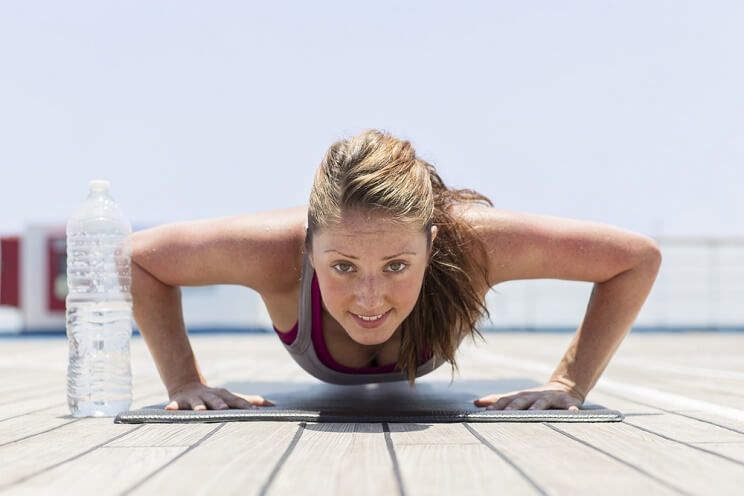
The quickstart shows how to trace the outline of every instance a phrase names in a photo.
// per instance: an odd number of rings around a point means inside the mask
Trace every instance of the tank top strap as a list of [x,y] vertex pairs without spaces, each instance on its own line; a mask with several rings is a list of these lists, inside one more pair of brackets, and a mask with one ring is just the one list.
[[306,251],[303,250],[300,284],[300,290],[298,308],[298,329],[297,336],[293,343],[289,346],[290,350],[303,354],[311,343],[312,319],[312,283],[314,271]]

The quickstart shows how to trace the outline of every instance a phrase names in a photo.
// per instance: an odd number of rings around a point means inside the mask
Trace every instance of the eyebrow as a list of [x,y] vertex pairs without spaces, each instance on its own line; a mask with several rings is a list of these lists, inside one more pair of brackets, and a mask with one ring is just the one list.
[[[382,257],[382,260],[388,260],[397,257],[401,255],[416,255],[416,252],[404,251],[393,255]],[[338,253],[343,256],[351,259],[358,260],[358,257],[346,254],[334,249],[328,249],[324,253],[330,252],[334,252]]]

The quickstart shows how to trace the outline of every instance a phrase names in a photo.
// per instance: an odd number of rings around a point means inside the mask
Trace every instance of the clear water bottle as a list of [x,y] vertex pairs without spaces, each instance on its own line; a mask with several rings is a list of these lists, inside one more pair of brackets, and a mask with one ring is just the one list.
[[132,331],[131,263],[131,225],[109,195],[109,181],[93,180],[89,182],[89,194],[87,199],[67,222],[67,266],[66,329],[69,343],[68,388],[67,395],[70,411],[74,417],[113,416],[130,408],[132,397],[132,387],[130,357],[130,343]]

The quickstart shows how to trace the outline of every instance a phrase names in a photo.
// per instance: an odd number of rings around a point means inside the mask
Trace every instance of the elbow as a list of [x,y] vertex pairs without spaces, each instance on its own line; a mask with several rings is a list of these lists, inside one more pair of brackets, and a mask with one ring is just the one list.
[[648,266],[653,266],[658,271],[662,262],[662,251],[657,241],[652,238],[644,236],[639,241],[637,251],[639,263],[640,264]]
[[131,260],[132,264],[139,262],[141,262],[142,255],[144,250],[142,237],[141,232],[135,232],[130,236],[131,242]]

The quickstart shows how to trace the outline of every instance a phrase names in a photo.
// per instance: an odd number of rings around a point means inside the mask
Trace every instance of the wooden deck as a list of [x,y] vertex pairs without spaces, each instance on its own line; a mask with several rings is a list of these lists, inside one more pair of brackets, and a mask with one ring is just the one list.
[[[73,419],[67,410],[65,392],[67,344],[64,339],[0,339],[0,494],[208,494],[335,495],[526,494],[733,494],[744,495],[744,334],[630,334],[587,400],[624,412],[624,423],[323,424],[282,422],[117,425],[110,419]],[[316,382],[289,358],[276,337],[268,335],[192,336],[197,357],[210,384],[218,385],[233,381],[273,381]],[[485,334],[489,344],[464,343],[459,353],[460,379],[512,378],[543,383],[572,338],[569,334]],[[132,341],[135,408],[167,400],[165,393],[142,339]],[[450,380],[448,365],[420,380]]]

